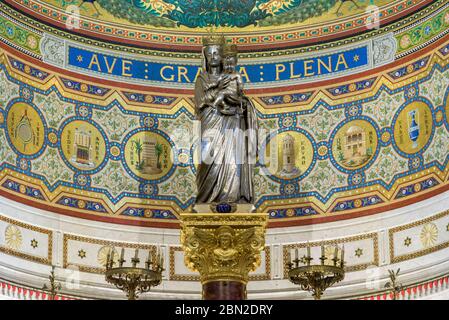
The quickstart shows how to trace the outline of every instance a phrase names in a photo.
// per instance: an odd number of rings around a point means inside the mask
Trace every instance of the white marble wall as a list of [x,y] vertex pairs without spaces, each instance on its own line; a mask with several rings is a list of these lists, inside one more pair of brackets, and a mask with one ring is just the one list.
[[[304,245],[308,242],[313,246],[312,255],[319,256],[319,246],[323,240],[326,245],[344,245],[348,271],[344,281],[327,291],[325,298],[352,298],[374,294],[382,290],[388,279],[388,269],[401,269],[399,281],[406,285],[419,283],[448,273],[449,267],[449,211],[449,191],[427,200],[402,208],[366,217],[308,226],[269,229],[266,240],[267,248],[263,254],[262,265],[252,276],[248,289],[250,299],[301,299],[311,297],[307,293],[300,291],[284,277],[285,254],[292,253],[297,246],[302,254],[305,250]],[[200,299],[201,288],[196,275],[184,266],[182,253],[179,249],[179,229],[144,228],[90,221],[56,214],[27,206],[0,197],[0,278],[40,289],[46,281],[53,263],[56,267],[57,278],[63,283],[63,293],[85,297],[108,298],[123,298],[123,294],[106,283],[102,274],[101,260],[104,254],[104,247],[113,246],[117,248],[126,247],[126,257],[133,255],[135,248],[140,247],[140,257],[145,258],[147,253],[143,250],[155,245],[162,247],[165,257],[164,283],[141,298]],[[5,237],[6,227],[14,225],[21,235],[20,244],[7,242]],[[424,297],[447,297],[444,292]],[[32,239],[37,241],[37,248],[32,246]]]

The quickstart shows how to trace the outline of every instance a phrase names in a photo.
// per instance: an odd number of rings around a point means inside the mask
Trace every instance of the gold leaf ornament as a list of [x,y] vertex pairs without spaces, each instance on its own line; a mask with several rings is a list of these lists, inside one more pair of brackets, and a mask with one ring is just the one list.
[[22,244],[22,240],[23,240],[21,232],[19,228],[13,225],[9,225],[5,230],[5,242],[8,247],[16,250],[20,248]]
[[104,246],[98,250],[97,259],[98,262],[101,266],[105,266],[107,261],[108,255],[111,255],[112,253],[113,263],[114,267],[117,264],[119,257],[118,253],[115,248],[113,248],[110,246]]
[[422,245],[426,248],[428,248],[432,246],[437,242],[438,236],[438,230],[437,226],[433,223],[427,223],[422,229],[420,234],[420,238]]

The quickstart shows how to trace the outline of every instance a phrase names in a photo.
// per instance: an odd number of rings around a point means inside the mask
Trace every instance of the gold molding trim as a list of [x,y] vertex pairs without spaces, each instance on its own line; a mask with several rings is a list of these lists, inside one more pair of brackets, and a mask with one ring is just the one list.
[[47,265],[52,265],[53,241],[53,231],[51,230],[38,227],[19,221],[0,215],[0,221],[2,221],[16,226],[21,228],[35,232],[44,234],[48,236],[47,258],[44,258],[25,253],[20,251],[5,247],[2,245],[0,245],[0,252],[20,258],[25,260],[39,263]]
[[372,233],[364,234],[342,238],[330,240],[317,241],[311,242],[305,242],[294,244],[289,244],[283,245],[283,269],[284,279],[288,279],[288,269],[287,265],[291,260],[290,250],[298,248],[306,248],[307,246],[314,247],[318,247],[322,245],[333,245],[333,246],[362,240],[373,239],[373,250],[374,260],[370,263],[366,263],[345,267],[345,272],[350,272],[363,270],[367,268],[372,265],[379,266],[379,244],[378,233],[374,232]]
[[109,240],[104,240],[69,234],[63,234],[63,268],[66,268],[70,265],[78,267],[80,272],[94,273],[99,274],[103,274],[106,272],[106,268],[92,267],[73,263],[69,263],[68,258],[68,244],[69,240],[77,241],[82,242],[89,244],[93,244],[105,246],[120,247],[131,249],[148,250],[156,251],[156,245],[134,243],[120,242]]
[[388,231],[389,237],[389,246],[390,260],[390,264],[396,263],[420,257],[449,247],[449,241],[436,245],[432,247],[417,251],[417,252],[395,256],[394,249],[394,234],[409,229],[426,224],[445,217],[449,215],[449,210],[448,210],[430,217],[407,224],[389,229]]

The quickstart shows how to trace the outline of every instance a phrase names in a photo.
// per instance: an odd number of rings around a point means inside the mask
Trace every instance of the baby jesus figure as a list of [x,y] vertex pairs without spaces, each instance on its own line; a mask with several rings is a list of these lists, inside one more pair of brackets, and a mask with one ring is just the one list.
[[225,81],[227,84],[218,94],[212,106],[223,114],[230,115],[243,114],[243,82],[241,74],[236,71],[237,61],[237,51],[235,45],[229,45],[224,48],[223,70],[224,72],[220,77],[217,82]]

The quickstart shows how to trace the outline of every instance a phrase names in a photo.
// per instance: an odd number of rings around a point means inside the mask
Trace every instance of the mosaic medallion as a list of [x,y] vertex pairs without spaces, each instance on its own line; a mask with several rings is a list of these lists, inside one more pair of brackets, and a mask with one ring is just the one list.
[[70,123],[64,127],[61,136],[61,145],[64,156],[69,163],[76,168],[82,170],[93,170],[99,167],[104,160],[106,152],[106,143],[101,133],[95,126],[88,122],[77,120]]
[[420,101],[416,101],[411,103],[401,110],[397,116],[397,119],[394,126],[394,140],[399,150],[407,154],[413,154],[419,152],[428,142],[432,134],[432,113],[430,107],[425,103]]
[[178,162],[182,164],[184,164],[188,163],[189,159],[189,155],[185,153],[180,153],[178,156]]
[[390,141],[391,135],[388,131],[384,131],[386,132],[382,133],[381,138],[382,142],[387,143]]
[[[359,209],[375,213],[418,200],[420,196],[441,193],[447,185],[447,133],[449,129],[449,102],[446,77],[448,69],[449,45],[443,41],[445,27],[432,28],[449,10],[441,1],[434,1],[420,15],[412,13],[412,7],[423,3],[409,4],[405,1],[324,1],[259,0],[242,6],[240,1],[163,0],[64,0],[11,1],[20,3],[31,12],[64,23],[68,4],[80,6],[82,33],[96,34],[96,40],[79,47],[82,40],[61,31],[56,38],[35,18],[17,13],[7,26],[12,10],[0,5],[6,16],[0,18],[0,36],[10,41],[0,64],[0,122],[5,143],[0,146],[4,192],[24,199],[32,205],[44,204],[50,208],[62,206],[72,213],[80,213],[87,219],[100,217],[114,222],[134,224],[136,220],[156,226],[165,219],[177,220],[177,213],[191,209],[196,190],[195,175],[201,148],[187,144],[179,129],[194,124],[193,80],[200,64],[200,52],[183,49],[195,46],[200,48],[202,36],[207,32],[204,22],[213,17],[200,14],[206,9],[221,4],[232,7],[233,17],[221,16],[215,21],[230,42],[239,44],[244,65],[241,70],[257,112],[260,128],[272,134],[265,142],[270,145],[258,155],[264,167],[254,166],[255,208],[286,220],[318,219],[325,221],[335,212],[357,216]],[[171,84],[154,83],[150,91],[134,86],[134,79],[124,78],[120,86],[115,78],[127,75],[128,56],[132,62],[132,75],[161,75],[160,69],[146,68],[145,60],[165,68],[162,74],[176,82],[185,82],[184,91],[166,90]],[[371,33],[352,35],[352,31],[365,27],[367,3],[389,7],[382,10],[382,19],[396,19],[373,38]],[[64,72],[54,72],[45,67],[48,63],[70,68],[78,66],[88,72],[102,68],[105,82]],[[341,69],[342,81],[328,81],[317,77],[307,90],[300,83],[306,74],[334,72]],[[404,28],[400,20],[401,10],[417,23]],[[32,53],[42,56],[43,64],[37,65],[25,57]],[[405,59],[389,64],[394,57],[395,39],[401,48],[395,54]],[[146,43],[133,50],[119,43],[123,40],[130,44]],[[117,61],[111,52],[129,52]],[[270,13],[265,17],[250,16],[258,11]],[[413,245],[420,245],[421,225]],[[97,247],[93,255],[87,251],[87,258],[97,260]],[[64,40],[70,41],[70,51],[64,51]],[[98,52],[100,38],[107,46]],[[347,40],[337,35],[341,32],[348,34]],[[414,53],[413,59],[405,61],[409,53]],[[292,80],[288,87],[279,83]],[[151,28],[152,22],[163,28]],[[433,46],[424,46],[430,38]],[[23,238],[29,250],[30,240]],[[320,45],[308,43],[320,40]]]
[[445,109],[446,121],[449,126],[449,94],[448,96],[445,103]]
[[120,150],[118,146],[115,146],[111,147],[110,151],[112,156],[117,157],[120,155]]
[[266,165],[270,173],[275,176],[282,179],[293,179],[305,173],[312,164],[314,151],[312,143],[306,135],[300,132],[294,131],[288,131],[275,135],[270,141],[265,151],[265,155]]
[[149,180],[156,180],[166,175],[170,170],[173,164],[173,157],[171,147],[168,141],[164,137],[154,132],[146,131],[142,131],[134,134],[128,139],[125,145],[125,160],[128,167],[132,172],[137,177]]
[[30,156],[38,153],[44,145],[45,135],[44,123],[36,110],[29,104],[22,102],[17,102],[9,110],[7,117],[7,125],[9,138],[16,150],[22,154]]
[[372,124],[365,120],[354,120],[347,123],[340,128],[335,135],[332,146],[333,157],[339,165],[346,169],[359,169],[368,163],[375,155],[378,144],[378,140],[376,130]]
[[442,121],[444,116],[442,110],[441,112],[440,110],[436,112],[435,118],[437,123],[441,122]]

